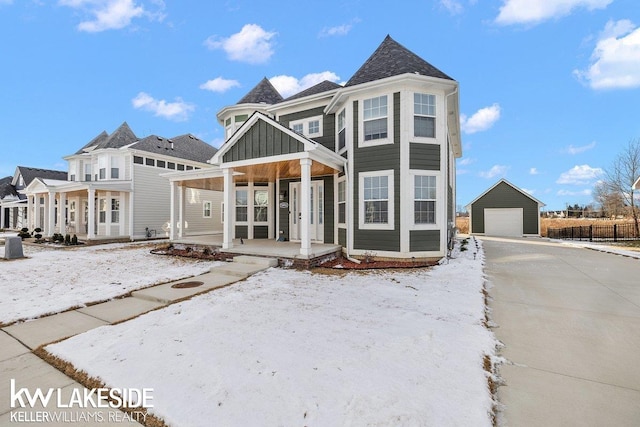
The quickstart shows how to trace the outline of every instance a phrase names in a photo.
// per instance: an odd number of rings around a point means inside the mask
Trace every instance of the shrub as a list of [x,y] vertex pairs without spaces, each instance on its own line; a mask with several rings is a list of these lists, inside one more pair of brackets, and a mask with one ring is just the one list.
[[71,238],[71,244],[74,245],[78,245],[78,239],[76,234],[74,234]]
[[22,228],[20,232],[18,234],[19,237],[24,240],[26,238],[27,238],[31,237],[31,233],[30,235],[28,228],[24,227],[26,228]]
[[70,234],[66,234],[64,238],[64,243],[67,247],[68,246],[71,244],[71,238]]

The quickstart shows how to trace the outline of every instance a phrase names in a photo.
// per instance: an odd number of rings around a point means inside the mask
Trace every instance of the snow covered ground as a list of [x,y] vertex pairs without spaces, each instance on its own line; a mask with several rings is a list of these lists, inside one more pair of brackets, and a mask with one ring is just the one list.
[[141,316],[118,325],[101,327],[45,348],[112,387],[152,388],[154,407],[149,410],[172,426],[181,427],[206,425],[235,426],[261,425],[356,426],[364,425],[387,426],[490,426],[493,401],[487,385],[487,374],[483,369],[483,355],[494,355],[496,342],[492,333],[483,326],[485,311],[482,247],[474,258],[475,244],[468,251],[455,253],[455,259],[429,270],[385,271],[328,275],[273,268],[236,284]]
[[107,300],[147,286],[200,274],[210,270],[217,263],[168,257],[150,254],[151,245],[146,244],[111,244],[61,249],[24,245],[23,250],[27,259],[4,261],[4,247],[0,244],[0,323],[8,323],[22,319],[28,319],[97,301]]
[[640,259],[640,251],[636,249],[632,248],[626,248],[622,246],[614,246],[605,242],[600,243],[596,242],[567,241],[560,240],[551,240],[553,241],[561,243],[565,245],[579,247],[587,248],[599,251]]

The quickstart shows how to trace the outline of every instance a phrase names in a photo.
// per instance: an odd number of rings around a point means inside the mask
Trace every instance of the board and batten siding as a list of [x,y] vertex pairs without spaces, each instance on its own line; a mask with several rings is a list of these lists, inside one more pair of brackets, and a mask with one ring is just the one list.
[[166,170],[153,167],[134,164],[132,169],[134,186],[133,221],[133,237],[137,238],[146,237],[145,227],[155,231],[158,236],[162,236],[164,232],[163,228],[170,220],[170,186],[169,181],[165,178],[160,176],[160,172],[165,174]]
[[262,120],[258,120],[247,130],[223,156],[224,163],[281,155],[285,154],[298,153],[304,151],[304,144],[293,137],[268,123]]
[[[353,127],[354,155],[353,161],[354,169],[354,175],[352,192],[353,196],[352,201],[354,207],[353,224],[353,234],[354,250],[375,250],[395,252],[400,252],[400,194],[400,135],[401,131],[400,124],[400,93],[393,93],[393,117],[394,127],[393,144],[387,144],[370,147],[359,147],[358,120],[358,101],[353,101],[353,111],[354,123]],[[361,172],[380,171],[394,169],[394,230],[363,230],[359,228],[359,197],[359,176]]]
[[471,215],[472,219],[471,230],[472,233],[485,233],[484,224],[485,219],[484,214],[484,208],[523,208],[523,233],[535,235],[539,234],[538,223],[539,225],[539,206],[537,202],[508,184],[501,182],[471,205]]

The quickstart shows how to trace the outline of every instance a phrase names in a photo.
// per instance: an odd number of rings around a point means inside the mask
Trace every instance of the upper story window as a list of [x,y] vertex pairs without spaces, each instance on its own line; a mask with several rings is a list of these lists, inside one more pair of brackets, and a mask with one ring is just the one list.
[[363,100],[363,113],[364,141],[368,141],[382,139],[386,139],[388,136],[388,118],[387,95],[377,97]]
[[414,93],[414,136],[419,137],[435,138],[435,129],[436,107],[435,95],[416,93]]
[[143,157],[138,156],[134,156],[133,159],[133,163],[136,164],[143,164],[144,162],[144,161]]
[[346,145],[346,111],[344,108],[338,115],[338,151],[344,149]]
[[84,181],[91,181],[92,173],[92,167],[90,163],[88,163],[84,165],[85,172],[84,177]]
[[323,120],[322,116],[316,116],[312,117],[303,119],[290,122],[290,128],[296,132],[304,135],[308,137],[319,137],[323,134],[322,130],[322,126]]

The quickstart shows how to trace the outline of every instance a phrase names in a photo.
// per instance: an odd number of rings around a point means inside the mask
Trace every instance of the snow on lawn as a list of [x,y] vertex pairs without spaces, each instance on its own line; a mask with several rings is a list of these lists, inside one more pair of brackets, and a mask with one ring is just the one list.
[[183,278],[204,273],[218,263],[190,260],[150,254],[151,245],[145,244],[110,244],[66,249],[57,249],[24,245],[23,249],[26,259],[7,261],[0,259],[0,323],[8,323],[18,320],[32,318],[92,302],[107,300],[150,285]]
[[233,426],[266,425],[353,426],[367,425],[384,426],[453,425],[491,426],[492,401],[483,364],[483,355],[494,355],[496,339],[482,324],[484,316],[482,249],[475,261],[471,250],[456,254],[457,258],[431,270],[388,271],[329,275],[273,268],[234,285],[155,311],[118,325],[101,327],[45,348],[112,387],[153,388],[153,408],[149,411],[176,427],[208,425]]

